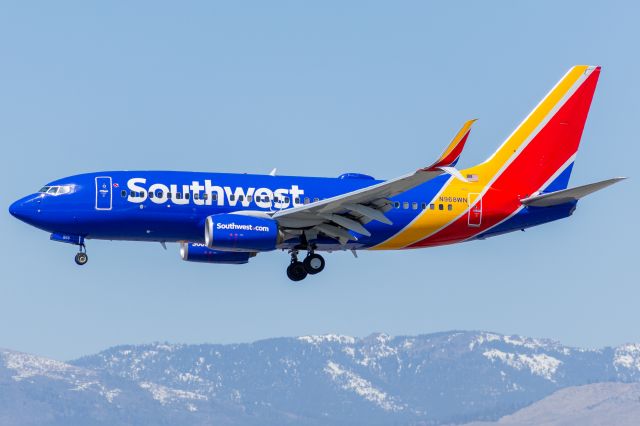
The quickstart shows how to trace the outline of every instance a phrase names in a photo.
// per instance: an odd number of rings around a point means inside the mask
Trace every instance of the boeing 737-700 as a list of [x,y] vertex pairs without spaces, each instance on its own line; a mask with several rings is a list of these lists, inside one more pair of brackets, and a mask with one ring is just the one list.
[[462,170],[455,169],[474,120],[465,123],[439,158],[431,164],[394,179],[382,181],[360,173],[346,173],[336,178],[170,171],[107,171],[71,176],[48,183],[37,192],[14,202],[9,209],[11,214],[26,223],[51,233],[52,240],[74,244],[80,248],[74,260],[80,265],[87,263],[85,241],[91,239],[166,242],[179,242],[182,260],[199,262],[243,264],[259,253],[276,250],[288,251],[290,258],[286,275],[295,282],[324,270],[325,262],[320,251],[414,249],[477,240],[538,225],[570,216],[574,211],[580,198],[623,179],[616,178],[568,189],[568,183],[600,72],[600,66],[576,66],[571,68],[497,150],[484,163]]

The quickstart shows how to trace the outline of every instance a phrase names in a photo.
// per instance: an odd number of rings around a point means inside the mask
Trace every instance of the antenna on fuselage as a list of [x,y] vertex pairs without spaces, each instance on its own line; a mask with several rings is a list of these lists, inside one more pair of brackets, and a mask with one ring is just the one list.
[[268,174],[271,176],[276,176],[277,170],[277,168],[273,168],[271,172]]

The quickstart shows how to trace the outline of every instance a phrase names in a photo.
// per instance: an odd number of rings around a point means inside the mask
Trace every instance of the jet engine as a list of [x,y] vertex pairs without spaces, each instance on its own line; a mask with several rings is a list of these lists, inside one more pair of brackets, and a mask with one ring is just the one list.
[[205,243],[208,248],[224,251],[238,251],[242,252],[251,251],[268,251],[276,249],[277,245],[282,241],[282,234],[279,229],[277,221],[270,218],[241,215],[239,214],[218,214],[207,217],[205,224]]
[[255,256],[256,252],[238,252],[220,251],[208,248],[204,244],[190,243],[181,243],[180,250],[181,258],[186,261],[210,263],[229,264],[244,264],[248,262],[250,258]]

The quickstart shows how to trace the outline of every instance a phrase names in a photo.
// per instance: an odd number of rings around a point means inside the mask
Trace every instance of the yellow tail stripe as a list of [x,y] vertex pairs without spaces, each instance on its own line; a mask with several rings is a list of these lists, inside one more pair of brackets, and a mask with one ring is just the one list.
[[[557,84],[535,108],[487,161],[478,165],[462,171],[463,176],[470,175],[477,175],[477,181],[467,183],[454,179],[448,181],[443,190],[434,200],[415,200],[438,204],[438,196],[464,198],[470,193],[484,193],[511,158],[516,157],[534,132],[584,74],[588,66],[582,65],[573,67]],[[387,240],[371,249],[400,249],[428,237],[454,221],[468,210],[468,206],[461,203],[455,203],[453,211],[425,210],[405,228]],[[444,201],[445,207],[449,204]]]

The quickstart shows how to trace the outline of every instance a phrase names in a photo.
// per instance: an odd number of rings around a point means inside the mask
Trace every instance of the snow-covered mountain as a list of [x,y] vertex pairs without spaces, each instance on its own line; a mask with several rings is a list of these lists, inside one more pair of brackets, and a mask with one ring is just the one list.
[[483,332],[445,332],[428,335],[392,337],[378,333],[364,338],[335,335],[269,339],[248,344],[218,345],[153,344],[120,346],[67,363],[5,350],[0,353],[0,424],[212,424],[360,424],[444,424],[497,419],[543,398],[562,388],[598,382],[640,382],[640,344],[631,344],[597,350],[588,350],[564,346],[555,341]]

